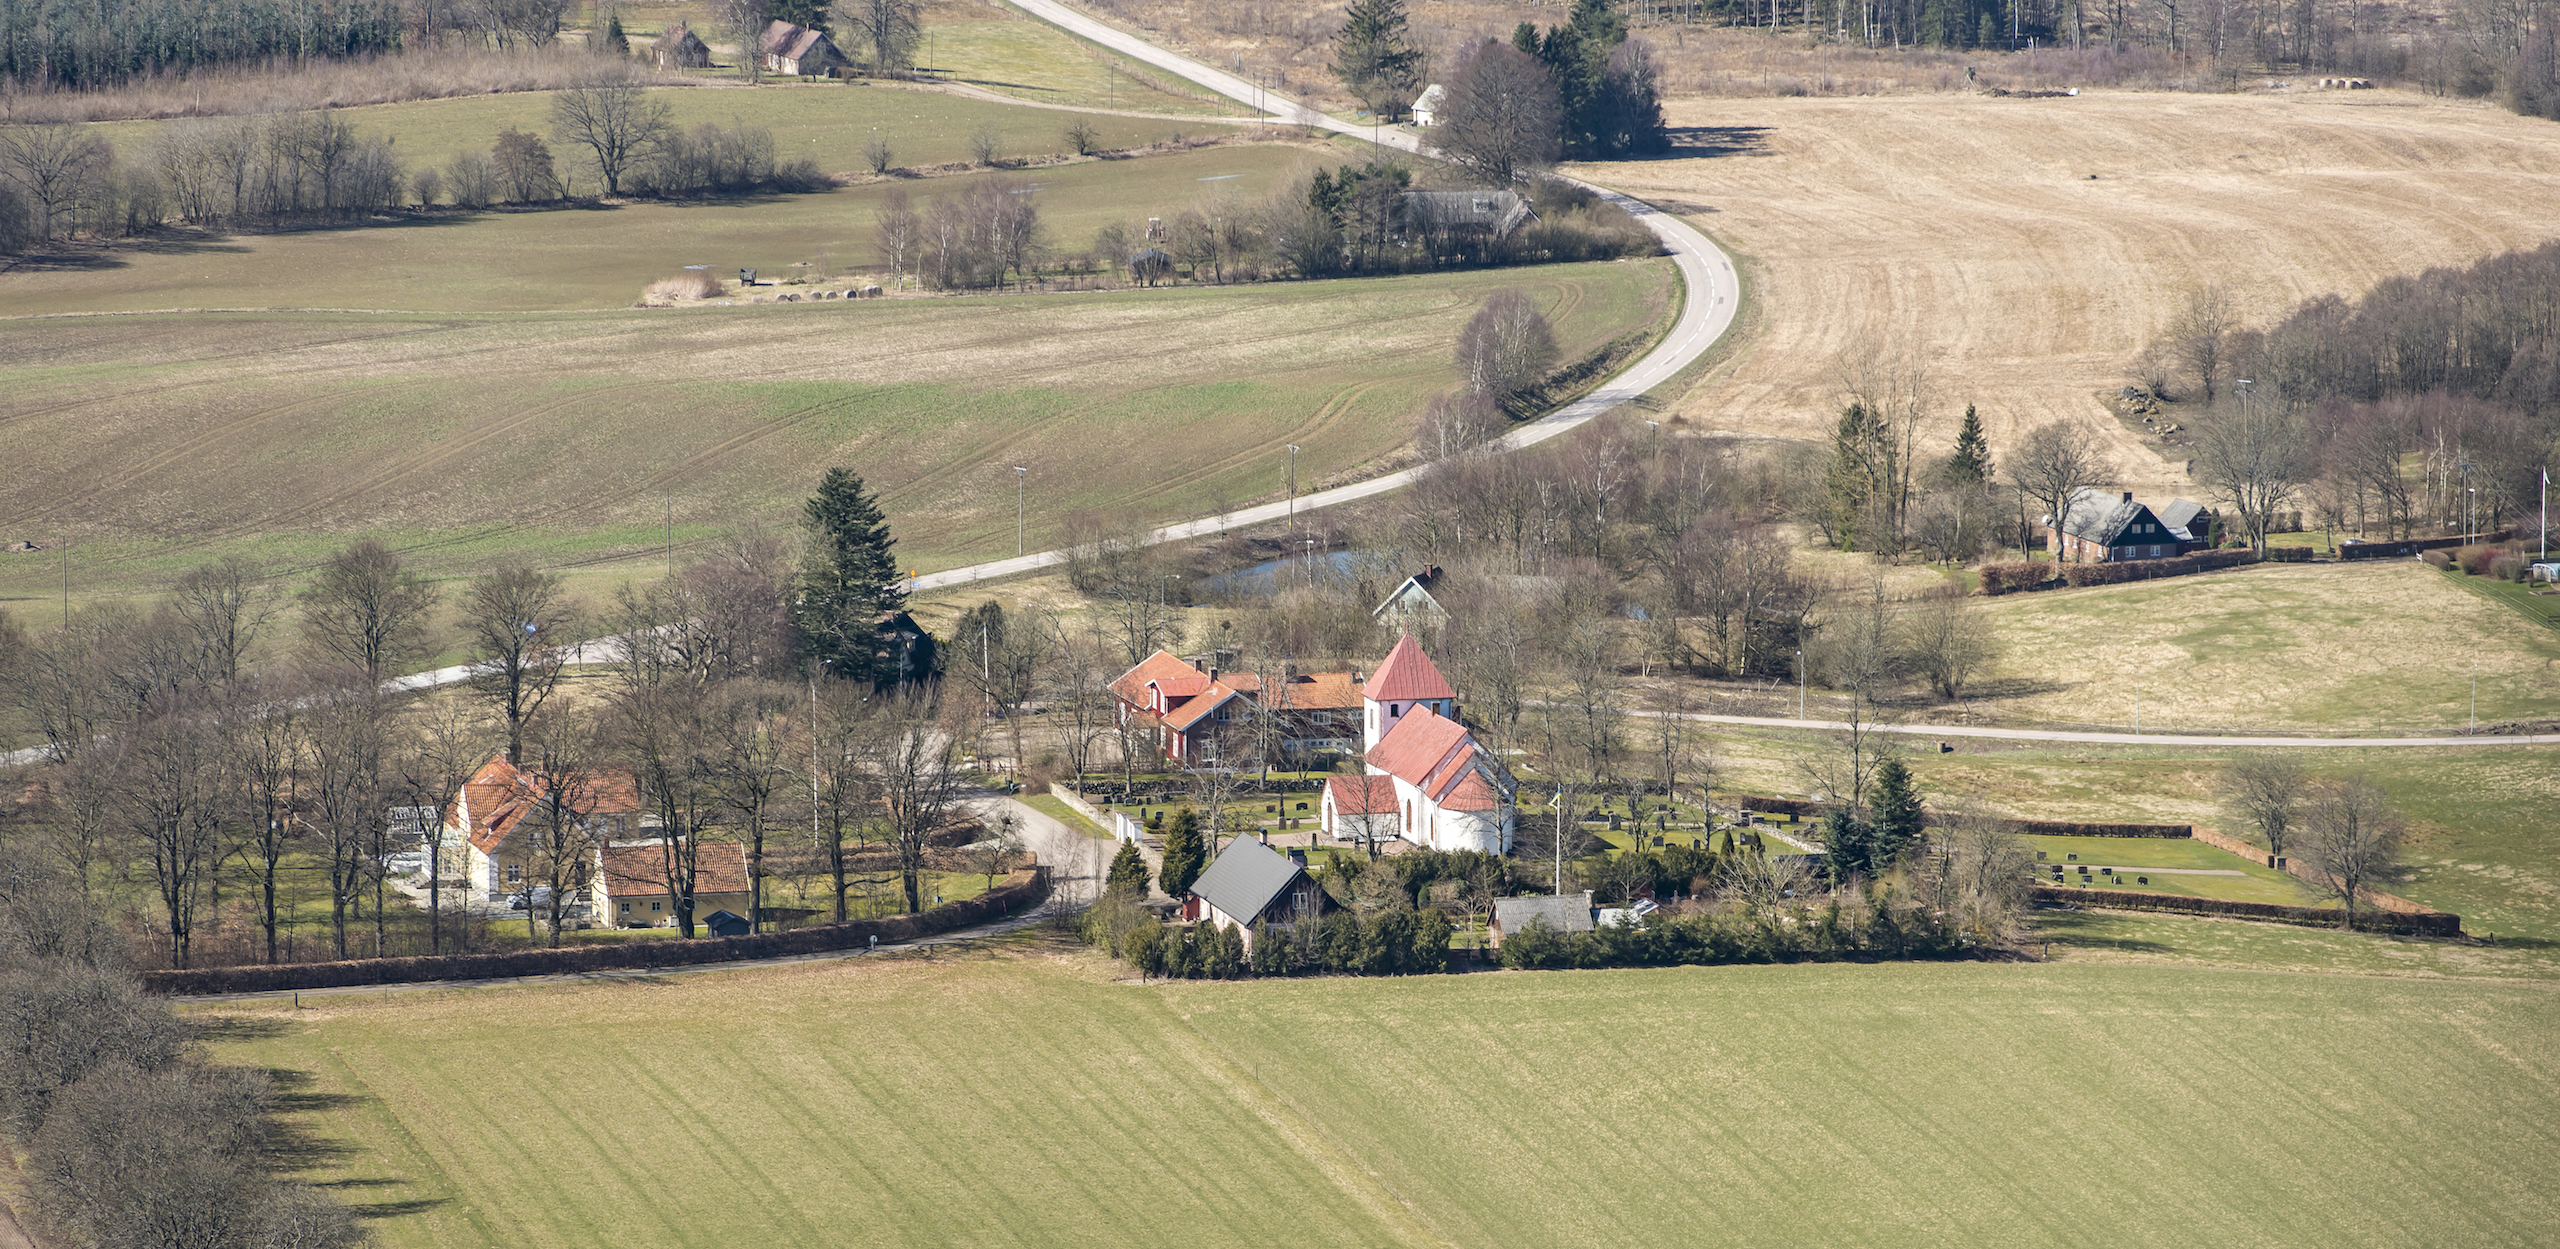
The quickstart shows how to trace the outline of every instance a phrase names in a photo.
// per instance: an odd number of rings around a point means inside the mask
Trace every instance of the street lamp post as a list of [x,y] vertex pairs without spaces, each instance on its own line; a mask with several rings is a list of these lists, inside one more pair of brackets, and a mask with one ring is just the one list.
[[1017,557],[1026,554],[1024,536],[1024,485],[1027,475],[1027,469],[1023,466],[1013,466],[1013,470],[1017,475]]
[[1799,720],[1803,720],[1805,716],[1805,674],[1803,652],[1800,646],[1796,653],[1796,664],[1799,680]]

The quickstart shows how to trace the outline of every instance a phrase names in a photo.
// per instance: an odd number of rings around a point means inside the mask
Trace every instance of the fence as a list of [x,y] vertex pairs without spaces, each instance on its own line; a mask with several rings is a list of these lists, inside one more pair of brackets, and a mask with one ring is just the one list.
[[140,973],[146,992],[199,995],[504,978],[537,975],[694,966],[865,948],[872,940],[905,941],[983,923],[1038,904],[1049,892],[1048,869],[1034,866],[1009,874],[1003,883],[979,897],[952,902],[915,915],[850,922],[732,938],[642,939],[569,948],[490,954],[433,956],[147,972]]

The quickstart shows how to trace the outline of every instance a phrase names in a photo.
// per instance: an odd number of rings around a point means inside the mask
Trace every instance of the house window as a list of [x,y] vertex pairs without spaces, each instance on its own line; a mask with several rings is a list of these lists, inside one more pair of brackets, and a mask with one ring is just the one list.
[[653,913],[658,913],[663,911],[664,905],[663,901],[651,901],[649,910]]
[[504,870],[504,878],[507,883],[512,884],[522,883],[523,877],[523,867],[519,864],[507,864]]
[[1332,714],[1328,711],[1315,711],[1312,717],[1314,724],[1328,726],[1333,723]]
[[1232,705],[1221,705],[1216,712],[1216,720],[1222,723],[1229,722],[1233,719],[1233,710]]
[[625,914],[630,914],[633,908],[630,902],[626,901],[619,904],[619,912]]

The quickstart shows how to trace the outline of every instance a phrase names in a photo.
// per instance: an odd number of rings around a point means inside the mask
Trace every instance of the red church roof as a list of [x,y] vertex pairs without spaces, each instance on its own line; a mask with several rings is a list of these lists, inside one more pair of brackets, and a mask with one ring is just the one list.
[[1396,814],[1398,805],[1392,777],[1377,775],[1328,777],[1327,786],[1336,813],[1343,815],[1375,815]]
[[1453,756],[1473,745],[1471,736],[1460,722],[1437,714],[1427,707],[1418,707],[1403,716],[1366,757],[1368,764],[1408,783],[1428,789],[1433,778]]
[[1438,700],[1455,698],[1454,692],[1410,633],[1403,635],[1385,660],[1364,685],[1363,698],[1373,701]]

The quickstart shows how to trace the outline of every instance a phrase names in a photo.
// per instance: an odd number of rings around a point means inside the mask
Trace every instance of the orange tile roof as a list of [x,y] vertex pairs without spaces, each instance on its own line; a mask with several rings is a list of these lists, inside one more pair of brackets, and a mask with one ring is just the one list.
[[1146,687],[1151,680],[1160,682],[1182,677],[1206,679],[1206,675],[1190,664],[1166,651],[1159,649],[1111,683],[1113,693],[1132,706],[1144,708],[1148,702]]
[[1202,691],[1179,706],[1163,714],[1161,720],[1165,725],[1178,731],[1187,730],[1220,706],[1239,697],[1241,692],[1220,681],[1207,684]]
[[1327,788],[1337,814],[1346,815],[1376,815],[1396,813],[1398,806],[1392,777],[1377,775],[1328,777]]
[[[664,846],[656,843],[606,846],[602,851],[602,865],[607,893],[616,898],[667,896]],[[697,848],[695,896],[749,892],[749,881],[743,844],[733,842],[705,842]]]
[[1309,673],[1276,682],[1268,703],[1275,710],[1358,710],[1362,700],[1362,685],[1348,672]]
[[1448,809],[1467,811],[1489,811],[1501,809],[1500,795],[1477,769],[1470,767],[1446,796],[1438,799],[1439,806]]
[[[447,828],[461,832],[470,845],[487,855],[498,852],[527,817],[539,811],[550,795],[542,778],[517,767],[500,754],[481,767],[463,786],[463,801],[448,818]],[[585,815],[632,815],[642,810],[635,779],[630,772],[618,769],[598,769],[577,774],[578,808]],[[469,828],[461,827],[467,813]]]
[[1367,681],[1362,697],[1371,701],[1455,699],[1455,694],[1431,660],[1408,632],[1403,635],[1385,660]]
[[1430,781],[1457,752],[1473,745],[1471,736],[1460,722],[1441,716],[1426,707],[1417,707],[1404,716],[1366,756],[1368,764],[1418,787],[1428,787]]

